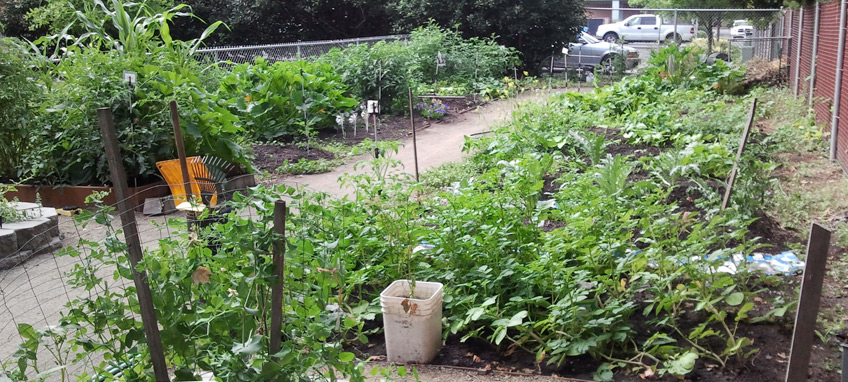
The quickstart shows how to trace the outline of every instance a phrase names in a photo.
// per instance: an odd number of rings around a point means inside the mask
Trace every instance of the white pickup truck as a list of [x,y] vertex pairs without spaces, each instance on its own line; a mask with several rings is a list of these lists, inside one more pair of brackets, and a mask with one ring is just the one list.
[[609,24],[600,25],[596,33],[598,37],[608,42],[613,43],[619,40],[628,41],[655,41],[659,40],[686,41],[691,41],[695,33],[694,25],[677,22],[675,37],[675,26],[672,24],[665,24],[660,16],[652,14],[640,14],[631,16],[620,22]]

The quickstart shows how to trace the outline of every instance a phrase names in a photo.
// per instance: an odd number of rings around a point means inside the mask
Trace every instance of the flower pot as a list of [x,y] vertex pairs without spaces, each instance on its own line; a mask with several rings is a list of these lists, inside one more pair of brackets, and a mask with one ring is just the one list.
[[409,280],[397,280],[388,286],[380,295],[381,305],[383,316],[387,358],[388,362],[401,363],[416,363],[423,364],[431,362],[437,355],[442,345],[442,328],[441,324],[443,284],[433,282],[416,282],[412,298],[410,298],[411,284]]

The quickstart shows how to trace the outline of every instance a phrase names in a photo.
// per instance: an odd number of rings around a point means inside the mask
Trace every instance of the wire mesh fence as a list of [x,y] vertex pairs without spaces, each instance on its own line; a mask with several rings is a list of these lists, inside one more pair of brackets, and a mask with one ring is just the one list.
[[230,62],[239,64],[253,61],[257,56],[270,61],[291,61],[316,57],[327,53],[334,48],[343,48],[353,45],[367,44],[372,45],[382,41],[399,41],[408,39],[410,35],[390,35],[347,39],[298,42],[262,45],[235,46],[215,47],[199,49],[195,56],[201,60],[213,62]]
[[[143,359],[135,347],[144,341],[140,329],[142,324],[127,255],[128,238],[123,234],[122,213],[115,210],[115,205],[91,205],[72,216],[57,215],[52,208],[43,208],[43,215],[28,222],[4,224],[2,233],[15,232],[21,241],[15,243],[16,250],[7,252],[0,274],[0,361],[3,365],[1,375],[13,376],[13,380],[67,380],[82,376],[84,380],[110,380],[135,364],[143,371],[150,371],[149,359]],[[252,333],[267,332],[267,320],[270,316],[269,290],[267,286],[268,258],[273,250],[259,237],[272,238],[274,212],[265,208],[270,201],[296,198],[286,225],[288,246],[295,248],[287,256],[283,309],[290,313],[308,301],[321,312],[320,321],[329,317],[344,318],[327,307],[335,294],[341,266],[327,247],[304,251],[306,232],[318,230],[344,220],[344,216],[329,216],[319,207],[332,201],[320,195],[305,197],[306,186],[288,181],[286,186],[231,189],[226,192],[231,200],[223,203],[209,216],[192,213],[172,212],[166,215],[143,216],[140,205],[128,213],[137,217],[139,242],[148,261],[144,267],[162,266],[167,259],[186,264],[195,271],[185,274],[169,273],[147,268],[164,342],[168,341],[175,313],[159,309],[170,304],[160,300],[171,291],[164,284],[181,283],[180,276],[188,283],[214,282],[223,273],[243,273],[247,290],[260,294],[249,298],[261,312],[239,318],[260,326],[235,335],[234,342],[250,343]],[[203,256],[232,257],[253,265],[256,269],[216,269],[193,256],[194,251],[208,251]],[[198,296],[196,291],[187,295],[186,305],[198,310],[220,296]],[[289,316],[284,323],[284,331],[294,332],[315,322],[292,323]],[[232,285],[229,294],[244,293],[237,285]],[[250,181],[234,178],[233,183],[250,185]],[[27,364],[26,370],[19,374],[21,361]],[[116,350],[127,351],[126,357],[117,356]],[[245,232],[232,227],[252,227]],[[170,281],[164,283],[162,277],[171,277]],[[243,311],[252,312],[251,307],[245,306]]]
[[784,35],[784,11],[779,9],[661,9],[639,8],[602,8],[588,7],[587,33],[607,42],[616,42],[639,52],[639,58],[643,62],[651,57],[651,52],[656,51],[673,42],[678,42],[683,46],[694,46],[702,49],[706,54],[729,61],[742,63],[755,59],[784,61],[791,37]]

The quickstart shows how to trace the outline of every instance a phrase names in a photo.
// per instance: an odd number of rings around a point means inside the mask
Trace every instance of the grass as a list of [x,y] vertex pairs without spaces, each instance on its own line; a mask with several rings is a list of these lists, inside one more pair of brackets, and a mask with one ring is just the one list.
[[822,126],[815,125],[815,119],[802,100],[795,100],[787,89],[772,89],[761,91],[764,100],[762,116],[773,141],[778,147],[776,158],[781,167],[775,172],[780,181],[775,183],[766,207],[770,215],[776,218],[783,227],[794,232],[800,244],[794,250],[803,256],[812,221],[816,222],[832,230],[831,245],[837,248],[837,257],[830,262],[828,272],[829,280],[824,284],[823,299],[830,299],[834,304],[823,304],[819,313],[816,334],[820,340],[834,351],[834,356],[824,360],[823,367],[827,369],[838,368],[839,341],[836,335],[846,330],[845,318],[847,306],[840,299],[848,294],[848,244],[848,220],[835,218],[848,216],[848,199],[844,196],[848,187],[848,178],[839,166],[827,158],[829,136],[824,134]]

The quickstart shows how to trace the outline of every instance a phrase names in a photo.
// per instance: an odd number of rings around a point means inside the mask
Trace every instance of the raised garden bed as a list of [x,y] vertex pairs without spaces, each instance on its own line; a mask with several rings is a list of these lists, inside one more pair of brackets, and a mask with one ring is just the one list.
[[18,222],[0,224],[0,269],[8,269],[16,266],[27,259],[33,256],[54,251],[62,247],[61,236],[58,226],[58,216],[54,208],[41,207],[34,203],[15,202],[11,203],[20,211],[24,211],[30,219]]

